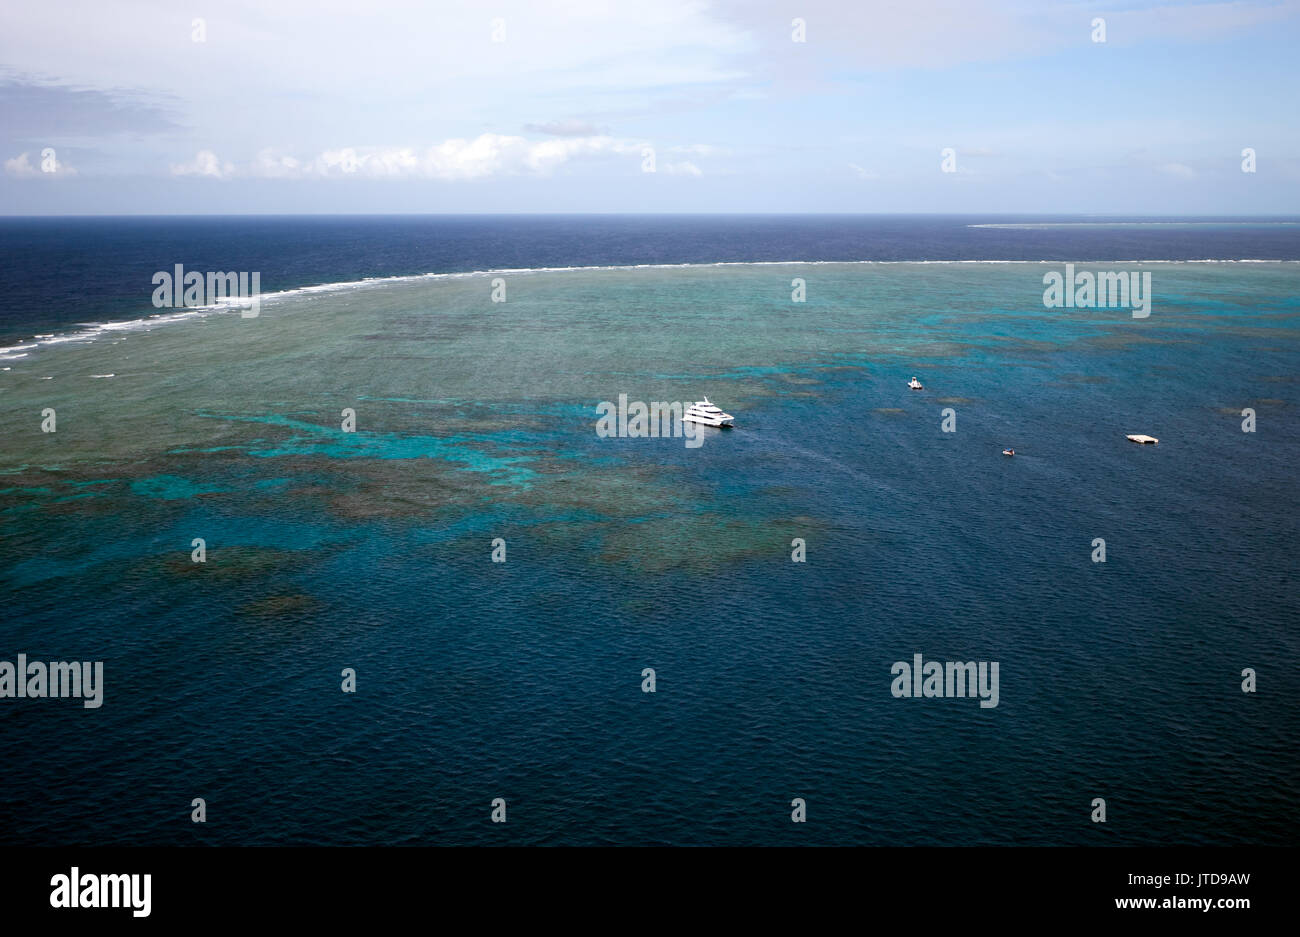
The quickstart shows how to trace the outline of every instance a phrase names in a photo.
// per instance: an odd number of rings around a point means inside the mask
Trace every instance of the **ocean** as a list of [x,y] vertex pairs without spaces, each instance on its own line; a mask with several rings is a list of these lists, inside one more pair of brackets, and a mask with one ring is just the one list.
[[[1300,220],[882,216],[403,216],[0,219],[0,589],[5,611],[0,660],[103,661],[103,702],[0,697],[0,829],[9,844],[390,844],[1051,845],[1292,844],[1300,833],[1296,465],[1300,458]],[[734,429],[653,437],[601,435],[599,406],[711,399],[737,419]],[[185,270],[259,272],[261,311],[154,308],[154,273]],[[1121,307],[1047,307],[1043,277],[1070,264],[1082,272],[1150,275],[1149,316]],[[998,663],[998,700],[894,696],[894,665],[923,660]],[[807,823],[791,823],[793,799],[806,802]],[[491,822],[494,798],[507,803],[507,823]]]

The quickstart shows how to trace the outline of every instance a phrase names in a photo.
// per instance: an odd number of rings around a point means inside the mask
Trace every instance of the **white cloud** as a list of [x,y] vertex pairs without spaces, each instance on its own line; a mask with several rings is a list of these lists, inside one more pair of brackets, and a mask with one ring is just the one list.
[[291,156],[279,153],[270,147],[260,151],[249,166],[249,173],[254,176],[262,178],[293,178],[302,172],[302,165],[299,160]]
[[5,172],[11,176],[20,177],[31,177],[39,175],[39,171],[29,163],[28,153],[24,152],[15,157],[8,160],[4,163]]
[[702,176],[703,172],[700,168],[690,161],[682,161],[674,163],[665,163],[662,170],[669,175],[679,175]]
[[1197,174],[1194,169],[1184,164],[1174,162],[1170,162],[1156,167],[1159,172],[1182,179],[1188,179],[1195,178]]
[[194,175],[219,179],[227,179],[235,173],[234,165],[229,162],[222,162],[211,150],[202,150],[195,155],[194,159],[188,162],[179,164],[173,164],[170,169],[172,175],[181,176]]
[[72,176],[77,174],[76,170],[57,158],[52,150],[47,157],[43,155],[39,157],[39,165],[34,165],[27,151],[4,162],[4,170],[6,174],[16,178],[55,178]]
[[[261,150],[245,171],[250,175],[265,178],[339,179],[350,178],[419,178],[452,181],[512,175],[547,176],[573,161],[588,158],[640,157],[642,142],[603,136],[560,138],[532,141],[522,137],[487,133],[472,139],[454,138],[422,148],[407,146],[350,146],[328,149],[309,159],[300,159],[268,149]],[[195,159],[207,168],[217,165],[215,155],[205,152]],[[691,163],[672,164],[679,173],[701,174]],[[237,170],[227,162],[220,171],[223,177]],[[194,173],[196,165],[173,167],[173,174],[181,167]]]
[[848,168],[853,171],[858,178],[867,180],[880,178],[878,173],[864,168],[855,164],[849,163]]

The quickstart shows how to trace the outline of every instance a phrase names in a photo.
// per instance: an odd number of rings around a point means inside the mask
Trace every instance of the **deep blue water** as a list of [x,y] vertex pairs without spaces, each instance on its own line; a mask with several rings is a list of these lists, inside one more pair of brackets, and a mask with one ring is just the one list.
[[[458,395],[446,406],[483,424],[442,433],[570,482],[520,493],[474,480],[443,504],[420,500],[456,475],[430,472],[404,440],[439,435],[457,347],[476,326],[456,303],[405,308],[357,345],[377,386],[334,386],[334,360],[295,340],[249,345],[269,369],[261,409],[231,402],[251,374],[227,360],[172,376],[161,362],[124,359],[118,379],[80,384],[57,367],[63,348],[37,352],[67,396],[58,436],[35,436],[36,397],[0,398],[7,438],[0,479],[0,655],[106,661],[106,705],[92,714],[71,701],[0,700],[0,842],[28,843],[1288,844],[1300,833],[1300,692],[1295,465],[1300,458],[1299,275],[1226,264],[1168,273],[1148,332],[1124,317],[1044,316],[1035,268],[1021,281],[977,265],[937,287],[915,271],[884,281],[828,272],[805,310],[755,304],[755,325],[770,330],[771,361],[706,375],[744,406],[737,428],[698,449],[595,437],[591,402],[661,380],[640,322],[664,308],[713,328],[713,311],[755,281],[721,273],[711,291],[664,276],[632,290],[584,273],[570,282],[617,331],[587,395],[548,391],[550,375],[480,413]],[[1300,259],[1300,227],[974,229],[975,218],[596,218],[57,219],[0,221],[7,334],[142,314],[155,269],[261,269],[264,290],[429,271],[751,260]],[[999,660],[1001,701],[892,699],[889,664],[918,652],[933,660]],[[374,459],[355,456],[337,436],[293,434],[290,424],[335,421],[337,391],[369,421],[408,421],[373,438]],[[108,397],[107,434],[129,435],[130,460],[74,456],[80,398]],[[426,397],[379,410],[375,400],[405,355],[427,376]],[[476,370],[487,394],[545,336],[524,333]],[[844,329],[845,311],[877,305],[895,310],[883,348]],[[152,433],[209,422],[229,436],[197,453],[155,441]],[[782,328],[842,335],[826,355],[794,361]],[[512,314],[559,328],[521,289]],[[196,530],[212,545],[206,569],[187,563]],[[489,538],[507,533],[510,562],[488,563]],[[1133,447],[1121,433],[1158,428],[1159,447]],[[1237,409],[1257,407],[1261,431],[1242,434]],[[339,693],[340,667],[358,669],[359,694]],[[789,563],[791,537],[808,538],[809,563]],[[959,432],[942,433],[938,411],[951,398]],[[487,821],[494,796],[510,802],[506,826]],[[1239,691],[1242,667],[1259,669],[1260,693]],[[808,799],[809,824],[789,822],[794,796]],[[188,821],[194,796],[208,799],[208,824]],[[638,690],[644,666],[658,669],[658,694]],[[1092,797],[1107,798],[1108,823],[1090,823]],[[1087,559],[1096,535],[1108,541],[1105,565]],[[555,277],[550,300],[580,304]],[[928,390],[914,395],[902,382],[918,371]],[[682,516],[702,518],[674,540]]]

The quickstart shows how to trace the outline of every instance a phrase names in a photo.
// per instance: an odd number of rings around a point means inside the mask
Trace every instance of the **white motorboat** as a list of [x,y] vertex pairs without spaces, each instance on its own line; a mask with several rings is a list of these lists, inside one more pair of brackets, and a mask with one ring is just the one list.
[[683,421],[692,422],[715,427],[732,427],[734,416],[724,412],[706,399],[691,405],[682,417]]
[[911,389],[915,390],[919,390],[923,389],[923,385],[920,383],[914,375],[909,382],[907,386]]

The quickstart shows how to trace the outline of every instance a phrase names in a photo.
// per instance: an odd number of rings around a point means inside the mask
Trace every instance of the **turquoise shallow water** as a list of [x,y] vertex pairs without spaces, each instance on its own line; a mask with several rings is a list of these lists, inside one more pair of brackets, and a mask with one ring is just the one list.
[[[0,756],[13,768],[1,808],[12,841],[109,842],[1285,843],[1298,833],[1295,510],[1300,264],[1151,264],[1153,314],[1043,307],[1042,263],[682,266],[505,274],[507,302],[491,302],[491,275],[401,280],[270,297],[255,320],[219,313],[33,350],[0,373],[0,525],[6,652],[105,661],[106,705],[91,713],[67,701],[11,701],[0,708]],[[600,439],[596,404],[623,395],[642,401],[717,400],[738,422],[692,449],[679,439]],[[893,699],[889,665],[913,657],[1001,662],[1000,702]],[[789,823],[791,797],[807,797],[815,824]],[[189,824],[192,797],[204,795],[217,822]],[[485,822],[493,796],[511,803],[507,827]],[[339,670],[357,667],[359,694],[339,693]],[[1260,693],[1240,692],[1242,667],[1260,671]],[[1095,796],[1110,804],[1105,827],[1087,820]],[[208,563],[190,563],[192,538],[207,540]],[[657,669],[658,693],[639,692],[645,666]],[[492,538],[508,541],[507,563],[490,562]],[[807,541],[808,563],[790,562],[792,538]],[[1107,563],[1090,562],[1094,537],[1107,540]],[[1127,443],[1131,431],[1159,436],[1156,448]],[[57,433],[40,432],[44,408],[56,409]],[[1257,433],[1240,431],[1244,407],[1256,410]],[[806,280],[807,302],[791,303],[793,278]],[[343,408],[356,410],[356,433],[340,429]],[[956,433],[941,431],[944,407],[956,412]]]

